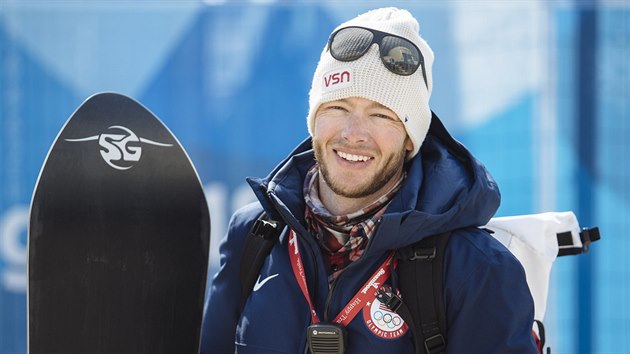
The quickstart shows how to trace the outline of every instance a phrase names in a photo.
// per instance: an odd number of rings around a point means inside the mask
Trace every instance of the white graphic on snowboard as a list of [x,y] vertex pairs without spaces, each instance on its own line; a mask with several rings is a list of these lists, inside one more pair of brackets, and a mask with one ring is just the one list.
[[107,129],[116,129],[121,130],[123,134],[117,133],[102,134],[83,138],[71,139],[65,139],[65,141],[74,142],[98,141],[101,148],[100,152],[103,159],[108,165],[117,170],[126,170],[132,168],[133,164],[126,166],[122,166],[116,163],[123,161],[130,163],[137,162],[140,160],[142,153],[142,147],[138,145],[127,146],[130,143],[141,143],[164,147],[170,147],[174,145],[156,142],[145,138],[139,137],[131,130],[122,126],[111,126]]

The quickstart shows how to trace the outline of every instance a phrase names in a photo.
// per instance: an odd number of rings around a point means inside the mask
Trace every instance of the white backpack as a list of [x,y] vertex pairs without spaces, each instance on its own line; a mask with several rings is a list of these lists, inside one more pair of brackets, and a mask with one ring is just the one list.
[[534,317],[539,328],[534,330],[540,343],[540,350],[544,345],[544,328],[542,324],[546,310],[551,268],[554,262],[558,256],[573,255],[588,253],[591,242],[598,241],[600,237],[598,228],[580,228],[578,221],[573,212],[550,212],[546,213],[492,218],[485,227],[491,231],[493,236],[511,251],[521,263],[525,270],[527,281],[534,301],[535,313]]

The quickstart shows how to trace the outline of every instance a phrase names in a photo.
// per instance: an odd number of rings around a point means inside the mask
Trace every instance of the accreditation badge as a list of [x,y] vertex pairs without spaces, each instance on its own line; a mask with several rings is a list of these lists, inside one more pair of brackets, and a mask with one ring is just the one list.
[[[408,330],[408,326],[398,314],[392,311],[384,304],[376,298],[372,301],[368,301],[363,309],[363,315],[365,323],[372,333],[381,338],[386,339],[396,339],[404,335]],[[384,286],[381,289],[392,292],[389,286]]]

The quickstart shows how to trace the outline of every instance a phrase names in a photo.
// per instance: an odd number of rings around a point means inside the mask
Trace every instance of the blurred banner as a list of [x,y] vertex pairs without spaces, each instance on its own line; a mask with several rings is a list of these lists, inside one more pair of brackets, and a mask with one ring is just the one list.
[[501,187],[503,198],[499,215],[572,210],[585,226],[600,226],[603,238],[584,259],[559,259],[554,268],[546,322],[553,353],[630,353],[630,257],[630,8],[628,1],[541,1],[397,1],[276,1],[272,0],[140,1],[0,1],[0,353],[26,353],[26,286],[27,232],[31,194],[47,152],[64,123],[80,103],[95,92],[114,91],[134,97],[163,120],[181,142],[197,168],[208,197],[212,219],[211,274],[218,268],[218,246],[232,212],[254,198],[244,180],[248,176],[264,176],[307,135],[306,118],[311,78],[330,32],[341,22],[375,7],[397,6],[409,9],[419,20],[421,33],[435,52],[432,107],[456,137],[487,165]]

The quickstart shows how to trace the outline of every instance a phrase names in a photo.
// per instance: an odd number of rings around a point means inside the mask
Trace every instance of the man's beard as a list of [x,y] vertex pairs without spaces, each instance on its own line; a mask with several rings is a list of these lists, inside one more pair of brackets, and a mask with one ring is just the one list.
[[397,153],[389,157],[381,171],[376,171],[370,182],[365,184],[347,187],[335,180],[330,173],[329,166],[324,162],[322,157],[324,148],[320,143],[314,141],[313,143],[316,161],[318,161],[321,175],[327,185],[335,194],[348,198],[360,198],[369,196],[378,192],[398,174],[402,171],[406,155],[404,149]]

